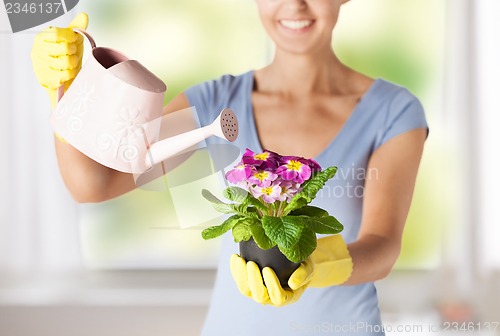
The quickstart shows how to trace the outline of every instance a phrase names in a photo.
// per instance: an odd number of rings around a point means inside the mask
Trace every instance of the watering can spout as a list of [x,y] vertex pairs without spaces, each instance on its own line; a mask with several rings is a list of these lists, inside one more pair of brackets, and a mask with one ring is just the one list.
[[229,108],[222,109],[222,111],[213,123],[207,126],[184,133],[168,138],[152,144],[149,149],[145,164],[151,166],[177,154],[194,145],[205,140],[209,137],[214,135],[220,138],[227,140],[231,142],[235,141],[238,135],[238,123],[235,113]]

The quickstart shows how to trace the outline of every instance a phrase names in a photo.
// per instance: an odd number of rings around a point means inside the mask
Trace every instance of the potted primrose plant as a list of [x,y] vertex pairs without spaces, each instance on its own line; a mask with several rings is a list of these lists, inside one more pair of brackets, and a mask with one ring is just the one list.
[[232,185],[222,192],[227,201],[222,201],[207,190],[203,189],[202,194],[219,212],[230,215],[222,224],[204,229],[201,236],[205,239],[217,238],[231,229],[235,242],[240,244],[240,256],[246,260],[256,262],[260,269],[271,267],[275,272],[283,287],[287,286],[288,278],[299,265],[312,254],[316,247],[316,234],[337,234],[343,230],[342,224],[333,216],[323,209],[308,205],[316,196],[328,180],[334,177],[338,167],[330,167],[323,170],[315,160],[292,156],[282,156],[269,150],[256,154],[247,148],[239,164],[226,173],[226,178]]

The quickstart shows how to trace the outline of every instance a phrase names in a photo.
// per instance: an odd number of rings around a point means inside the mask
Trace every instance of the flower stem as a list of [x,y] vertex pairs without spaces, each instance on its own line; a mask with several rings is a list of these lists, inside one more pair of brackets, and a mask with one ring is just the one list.
[[286,202],[280,201],[276,203],[278,203],[278,204],[275,216],[277,217],[281,217],[283,212],[284,207],[284,203]]

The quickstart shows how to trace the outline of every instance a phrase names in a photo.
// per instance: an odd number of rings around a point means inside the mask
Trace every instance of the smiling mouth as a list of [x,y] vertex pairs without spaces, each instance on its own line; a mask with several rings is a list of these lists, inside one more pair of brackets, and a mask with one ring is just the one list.
[[280,20],[279,22],[283,27],[294,30],[298,30],[306,28],[312,25],[314,21],[312,20]]

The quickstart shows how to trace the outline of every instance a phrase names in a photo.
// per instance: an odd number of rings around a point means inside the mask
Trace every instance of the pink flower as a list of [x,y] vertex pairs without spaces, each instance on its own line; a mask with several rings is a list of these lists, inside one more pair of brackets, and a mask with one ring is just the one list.
[[281,193],[279,199],[279,201],[285,201],[290,202],[291,198],[300,190],[300,184],[298,183],[293,183],[289,181],[282,181],[281,183],[280,181]]
[[241,163],[240,164],[227,172],[225,176],[227,180],[231,183],[236,184],[241,184],[241,182],[246,182],[246,180],[250,177],[252,173],[255,169],[252,166]]
[[309,161],[303,158],[297,157],[284,157],[282,160],[282,164],[275,172],[282,178],[287,181],[296,182],[302,184],[303,182],[311,177],[311,167],[308,165]]
[[278,167],[279,163],[280,156],[273,152],[266,150],[262,153],[257,154],[247,148],[242,158],[243,163],[255,166],[255,167],[263,170],[274,169]]
[[281,193],[282,189],[278,183],[265,187],[261,187],[257,186],[251,188],[252,195],[256,198],[257,198],[261,197],[264,202],[267,203],[273,203],[281,197]]
[[266,170],[258,170],[256,171],[255,171],[249,176],[247,180],[250,184],[259,186],[260,187],[266,187],[270,186],[273,181],[275,181],[278,177],[278,175],[270,171]]

